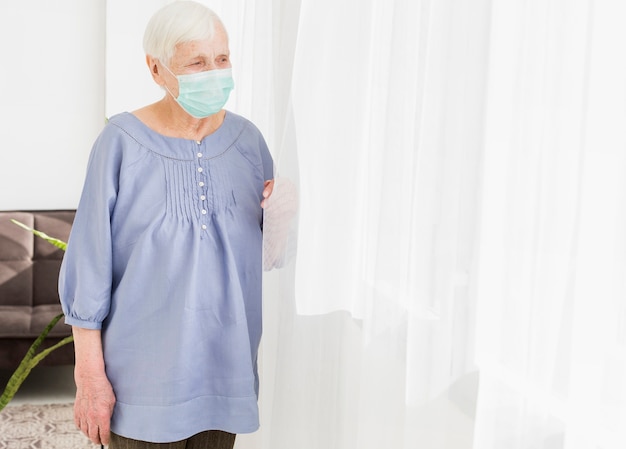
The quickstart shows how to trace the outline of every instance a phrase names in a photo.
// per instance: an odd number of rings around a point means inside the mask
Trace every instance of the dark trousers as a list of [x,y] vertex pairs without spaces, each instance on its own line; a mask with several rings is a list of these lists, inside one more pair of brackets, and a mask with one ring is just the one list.
[[111,433],[109,449],[233,449],[236,435],[230,433],[217,430],[212,430],[197,434],[185,440],[169,443],[153,443],[135,440],[127,438]]

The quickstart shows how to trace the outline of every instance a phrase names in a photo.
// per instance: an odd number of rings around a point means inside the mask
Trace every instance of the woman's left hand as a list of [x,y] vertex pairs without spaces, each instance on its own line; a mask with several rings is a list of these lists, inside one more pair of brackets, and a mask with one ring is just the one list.
[[261,203],[261,207],[264,208],[266,207],[268,198],[271,196],[274,186],[274,180],[272,179],[273,180],[268,180],[264,182],[264,189],[262,195],[263,195],[263,199]]

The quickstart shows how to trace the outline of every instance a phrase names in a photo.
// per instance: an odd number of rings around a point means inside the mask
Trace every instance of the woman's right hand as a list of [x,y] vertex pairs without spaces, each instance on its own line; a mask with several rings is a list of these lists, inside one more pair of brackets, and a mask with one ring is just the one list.
[[106,375],[102,348],[101,331],[73,327],[74,341],[76,355],[75,378],[77,390],[74,408],[74,418],[77,426],[94,444],[105,445],[109,444],[111,418],[116,400],[112,386]]
[[77,426],[94,444],[101,445],[108,445],[110,433],[110,423],[115,401],[115,396],[111,385],[106,375],[99,375],[79,374],[77,371],[76,376],[77,393],[74,408],[74,418]]

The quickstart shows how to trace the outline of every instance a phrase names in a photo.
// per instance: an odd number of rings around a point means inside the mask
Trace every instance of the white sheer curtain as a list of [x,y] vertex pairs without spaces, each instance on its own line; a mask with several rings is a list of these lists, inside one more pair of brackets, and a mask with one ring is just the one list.
[[626,191],[624,183],[626,164],[626,66],[624,62],[626,5],[619,1],[539,0],[520,2],[493,2],[488,108],[485,153],[478,322],[477,355],[481,375],[476,426],[476,448],[623,448],[626,444],[623,422],[626,417],[625,284],[626,253],[624,243]]
[[290,86],[290,107],[284,109],[288,114],[283,131],[290,146],[279,147],[297,161],[301,205],[298,232],[297,262],[276,275],[282,296],[266,295],[266,328],[276,335],[265,335],[263,361],[263,428],[257,437],[265,448],[360,448],[472,447],[476,381],[473,359],[475,267],[489,23],[488,2],[421,1],[301,1],[297,21],[293,66],[277,65],[275,71],[292,71],[292,84],[275,86],[277,95]]
[[[202,0],[220,14],[229,29],[237,88],[227,107],[252,119],[263,130],[277,162],[277,177],[300,190],[300,211],[291,227],[285,264],[266,274],[265,327],[261,361],[261,431],[238,437],[237,448],[281,448],[576,449],[625,447],[623,424],[626,413],[625,289],[626,161],[624,23],[626,6],[618,0],[340,0]],[[107,0],[107,49],[107,73],[124,73],[129,41],[119,46],[121,25],[135,23],[139,33],[157,5],[149,0]],[[109,77],[107,111],[120,100],[133,105],[151,82],[143,67],[119,82]]]

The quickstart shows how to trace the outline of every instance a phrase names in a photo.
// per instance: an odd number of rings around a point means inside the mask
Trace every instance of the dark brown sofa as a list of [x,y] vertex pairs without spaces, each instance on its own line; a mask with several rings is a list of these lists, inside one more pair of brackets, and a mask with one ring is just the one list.
[[[75,211],[71,210],[61,211],[0,211],[0,369],[15,369],[32,343],[53,317],[62,312],[57,289],[58,274],[63,255],[63,251],[31,233],[19,227],[9,220],[14,219],[54,237],[67,242]],[[42,361],[40,365],[66,365],[74,363],[73,344],[68,344],[54,351]],[[49,347],[71,334],[71,328],[63,323],[62,318],[49,335],[42,348]]]

